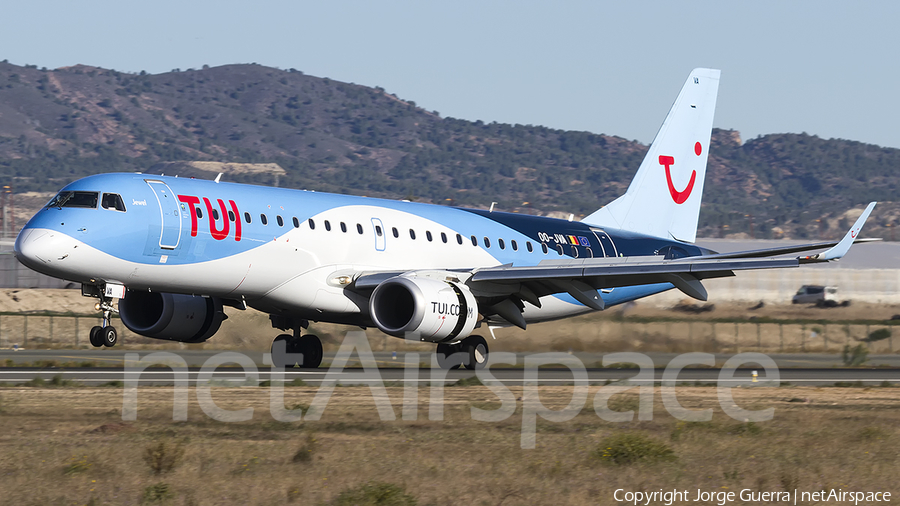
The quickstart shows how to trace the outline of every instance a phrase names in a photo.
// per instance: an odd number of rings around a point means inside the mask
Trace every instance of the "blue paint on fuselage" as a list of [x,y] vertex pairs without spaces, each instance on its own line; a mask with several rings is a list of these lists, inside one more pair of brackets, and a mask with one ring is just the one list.
[[[359,216],[358,222],[370,233],[371,218],[381,218],[377,209],[388,209],[430,220],[461,235],[465,245],[471,247],[471,237],[500,264],[535,265],[542,260],[574,256],[571,243],[562,242],[563,256],[557,252],[557,239],[572,236],[589,243],[576,246],[581,256],[602,254],[603,248],[588,224],[544,217],[480,210],[447,207],[410,202],[183,178],[127,173],[115,173],[90,176],[67,185],[62,191],[87,191],[120,194],[124,201],[127,212],[98,208],[45,207],[28,222],[25,228],[47,228],[70,235],[97,249],[120,259],[141,264],[159,264],[161,255],[166,255],[168,265],[181,265],[226,258],[258,247],[285,234],[294,228],[295,217],[301,227],[308,227],[308,220],[333,210],[349,206],[371,206],[372,216]],[[202,218],[184,202],[179,203],[181,230],[178,246],[173,249],[159,247],[163,219],[156,195],[146,180],[165,182],[175,196],[198,197]],[[604,232],[609,235],[619,256],[654,255],[674,246],[682,256],[699,256],[707,251],[693,245],[634,233],[608,229]],[[669,283],[620,288],[601,295],[609,306],[669,289]],[[236,204],[242,239],[236,241],[236,223],[229,222],[229,233],[222,239],[214,239],[211,233],[210,217],[204,198],[220,213],[214,227],[224,229],[231,200]],[[396,225],[405,234],[407,224],[384,221],[386,241],[394,240],[388,232]],[[567,294],[556,295],[560,300],[579,304]],[[548,254],[542,253],[541,238],[547,243]],[[224,214],[218,206],[219,198],[226,205]],[[191,234],[193,219],[196,219],[196,235]],[[243,220],[244,213],[250,213],[250,224]],[[425,240],[423,229],[417,232],[420,240]],[[448,242],[455,245],[457,237],[450,236]],[[260,215],[265,215],[268,223],[262,224]],[[517,242],[517,252],[512,249],[512,240]],[[485,246],[484,237],[490,239],[490,247]],[[526,251],[529,241],[534,251]],[[505,247],[501,249],[499,239],[503,239]],[[278,225],[278,215],[284,225]]]

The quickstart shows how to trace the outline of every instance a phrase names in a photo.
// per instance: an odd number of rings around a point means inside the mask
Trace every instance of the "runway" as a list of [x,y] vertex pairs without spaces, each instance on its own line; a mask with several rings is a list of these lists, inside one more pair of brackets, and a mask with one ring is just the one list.
[[[474,371],[458,370],[449,371],[430,367],[431,353],[417,353],[411,360],[420,367],[406,371],[403,367],[406,355],[401,353],[374,352],[377,370],[364,370],[354,358],[341,370],[328,370],[335,354],[326,354],[323,367],[315,370],[294,369],[282,372],[272,370],[263,364],[263,354],[258,352],[241,352],[248,367],[247,371],[233,364],[204,370],[201,366],[220,352],[211,350],[169,350],[189,367],[173,372],[171,367],[152,367],[135,374],[136,361],[125,363],[126,353],[144,357],[154,352],[116,349],[92,350],[0,350],[0,365],[9,360],[26,366],[0,367],[0,383],[9,386],[19,385],[39,378],[49,382],[55,378],[86,386],[132,384],[170,386],[178,379],[193,385],[234,386],[254,386],[261,382],[302,380],[305,385],[318,386],[324,382],[344,385],[365,384],[377,381],[396,386],[413,383],[421,386],[442,384],[447,386],[477,375]],[[819,354],[769,355],[777,366],[778,385],[826,386],[859,383],[870,387],[888,383],[900,386],[900,367],[842,368],[839,356]],[[578,381],[598,385],[614,382],[630,384],[661,384],[669,362],[678,355],[671,353],[645,354],[654,361],[653,379],[637,379],[638,369],[598,368],[603,355],[594,353],[568,355],[575,368],[584,372]],[[680,370],[674,380],[678,384],[718,384],[732,386],[776,386],[761,366],[752,365],[724,371],[718,367],[688,367]],[[565,367],[553,366],[532,370],[529,377],[523,367],[525,353],[519,353],[516,367],[501,364],[478,374],[484,383],[497,382],[512,386],[535,381],[542,385],[569,385],[576,381],[572,369]],[[895,355],[872,357],[871,362],[891,364],[898,361]],[[715,355],[717,365],[724,363],[732,355]],[[753,381],[753,371],[758,372],[757,381]]]

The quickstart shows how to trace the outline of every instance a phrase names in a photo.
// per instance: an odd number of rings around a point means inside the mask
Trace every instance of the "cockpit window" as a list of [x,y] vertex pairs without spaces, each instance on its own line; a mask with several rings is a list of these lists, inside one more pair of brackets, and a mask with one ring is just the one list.
[[101,206],[105,209],[117,210],[118,211],[125,212],[126,210],[123,200],[119,194],[104,193],[101,202]]
[[56,207],[60,208],[64,207],[83,208],[96,208],[98,201],[98,192],[74,191],[63,191],[56,195],[47,205],[47,207]]

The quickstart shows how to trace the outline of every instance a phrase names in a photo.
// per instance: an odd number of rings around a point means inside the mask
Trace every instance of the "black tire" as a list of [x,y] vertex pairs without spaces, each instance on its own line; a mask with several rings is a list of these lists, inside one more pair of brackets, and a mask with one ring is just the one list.
[[299,364],[301,368],[308,368],[312,369],[320,367],[323,357],[323,348],[320,339],[315,335],[308,334],[293,338],[290,342],[289,348],[293,348],[296,353],[302,354],[302,362]]
[[116,345],[117,341],[117,333],[116,329],[112,326],[108,326],[103,328],[100,334],[102,341],[103,346],[108,347],[112,347]]
[[437,345],[436,356],[439,366],[443,369],[447,369],[451,370],[458,369],[463,365],[464,358],[459,344],[448,344],[442,343]]
[[103,346],[103,341],[101,335],[103,328],[99,326],[93,326],[90,331],[90,337],[89,339],[92,346],[98,348]]
[[281,334],[274,339],[270,351],[271,351],[273,367],[289,369],[294,367],[296,361],[291,358],[292,351],[290,346],[292,338],[292,336],[285,334]]
[[461,348],[465,354],[465,367],[469,370],[479,370],[484,368],[487,364],[489,349],[486,341],[482,336],[472,335],[463,340],[461,344]]

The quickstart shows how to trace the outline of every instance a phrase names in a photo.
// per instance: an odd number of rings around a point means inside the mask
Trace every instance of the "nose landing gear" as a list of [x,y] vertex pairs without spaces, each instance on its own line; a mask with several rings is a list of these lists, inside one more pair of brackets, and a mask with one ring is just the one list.
[[104,291],[94,286],[90,286],[86,289],[84,284],[82,290],[83,295],[92,296],[98,298],[99,302],[95,304],[95,309],[102,312],[102,320],[101,325],[92,327],[90,333],[90,342],[93,347],[112,347],[117,344],[118,338],[116,329],[110,324],[112,313],[118,313],[116,308],[112,305],[112,300],[105,295]]

